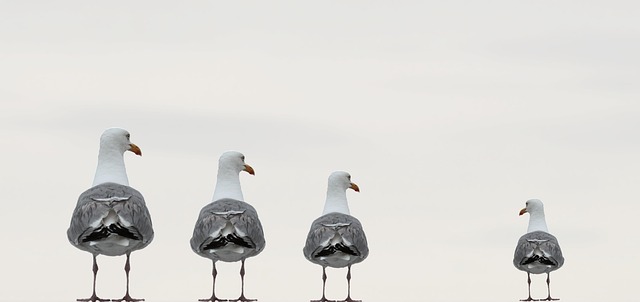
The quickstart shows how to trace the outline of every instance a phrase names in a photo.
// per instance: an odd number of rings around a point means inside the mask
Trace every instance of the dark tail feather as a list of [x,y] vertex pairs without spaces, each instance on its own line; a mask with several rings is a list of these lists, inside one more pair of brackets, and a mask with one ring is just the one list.
[[140,240],[140,238],[135,234],[128,229],[124,227],[120,224],[119,223],[116,223],[109,225],[109,231],[110,231],[123,237],[132,239],[136,240]]
[[107,238],[111,233],[106,227],[103,226],[97,229],[96,229],[92,232],[82,239],[82,242],[86,242],[95,241]]

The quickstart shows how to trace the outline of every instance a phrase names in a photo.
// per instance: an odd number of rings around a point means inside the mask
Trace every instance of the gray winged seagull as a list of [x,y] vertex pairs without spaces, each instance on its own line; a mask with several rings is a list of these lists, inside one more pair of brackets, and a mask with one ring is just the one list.
[[303,250],[304,256],[311,262],[322,266],[323,272],[322,276],[323,284],[322,298],[311,302],[324,302],[331,301],[326,298],[325,293],[327,275],[326,274],[326,267],[340,268],[348,267],[346,278],[348,286],[347,298],[343,302],[356,302],[361,300],[352,300],[350,292],[351,266],[364,260],[368,255],[369,251],[365,234],[359,220],[350,215],[346,194],[347,188],[359,192],[359,187],[351,181],[351,177],[347,172],[337,171],[329,175],[327,194],[323,214],[312,223],[306,240],[306,244]]
[[[550,292],[550,272],[554,271],[562,267],[564,260],[557,238],[549,233],[546,224],[543,203],[537,199],[531,199],[526,202],[526,207],[521,210],[519,216],[529,212],[529,223],[527,233],[520,237],[515,250],[513,262],[514,266],[518,269],[527,272],[528,292],[528,298],[519,301],[549,301],[560,300],[551,297]],[[541,274],[546,272],[547,276],[546,283],[547,283],[548,295],[546,299],[532,299],[531,294],[531,279],[530,274]]]
[[[126,130],[118,128],[110,128],[103,133],[100,139],[100,147],[98,157],[98,163],[92,187],[80,194],[77,204],[73,212],[69,228],[67,232],[69,242],[79,249],[89,252],[93,255],[93,293],[91,297],[86,299],[77,299],[77,301],[112,301],[117,302],[124,301],[131,302],[145,300],[131,298],[129,291],[130,252],[144,248],[152,241],[154,234],[150,215],[140,192],[129,186],[123,156],[126,150],[141,156],[141,149],[130,141],[130,135]],[[122,299],[101,299],[96,294],[96,280],[98,267],[96,259],[98,255],[115,256],[126,255],[125,271],[126,275],[126,293]]]
[[[212,202],[202,208],[198,217],[190,243],[192,249],[196,254],[212,260],[212,274],[213,278],[212,295],[209,299],[199,299],[199,301],[208,301],[212,302],[221,301],[258,301],[255,299],[247,299],[244,294],[245,259],[259,254],[265,248],[265,240],[262,227],[255,208],[244,201],[239,178],[239,172],[244,171],[254,176],[254,169],[246,163],[244,155],[235,151],[227,151],[220,156],[218,170],[217,179]],[[231,262],[241,261],[240,275],[241,279],[241,294],[239,298],[230,300],[217,298],[215,291],[215,283],[217,274],[216,261]]]

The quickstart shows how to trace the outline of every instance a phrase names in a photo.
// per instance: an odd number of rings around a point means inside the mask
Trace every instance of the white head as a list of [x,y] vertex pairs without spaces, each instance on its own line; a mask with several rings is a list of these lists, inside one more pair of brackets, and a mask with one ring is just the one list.
[[355,183],[351,182],[351,177],[349,173],[342,171],[336,171],[331,174],[328,179],[328,184],[326,200],[323,212],[325,214],[336,212],[349,215],[350,213],[346,196],[346,189],[352,189],[359,193],[359,187]]
[[245,163],[245,157],[242,153],[235,151],[227,151],[222,154],[219,159],[219,163],[218,170],[238,174],[242,171],[247,172],[252,175],[256,175],[252,167]]
[[93,184],[94,186],[103,183],[112,182],[124,185],[129,185],[124,162],[123,155],[126,151],[130,151],[140,156],[142,155],[140,148],[134,144],[130,142],[130,134],[126,130],[119,128],[109,128],[102,133],[100,140],[100,147],[98,157],[98,163]]
[[109,128],[102,133],[100,140],[100,150],[111,151],[121,154],[124,154],[125,151],[130,151],[140,156],[142,155],[140,148],[134,144],[130,142],[130,136],[129,132],[123,129],[119,128]]
[[546,223],[543,204],[540,200],[536,199],[531,199],[526,202],[526,207],[520,210],[519,215],[522,215],[526,213],[530,213],[529,223],[527,232],[540,231],[548,232],[548,229]]
[[356,184],[351,182],[351,176],[349,173],[342,171],[336,171],[331,173],[328,179],[328,186],[330,190],[333,188],[344,192],[348,189],[352,189],[357,192],[359,192],[359,188]]
[[234,151],[227,151],[220,156],[219,161],[217,179],[215,190],[214,189],[213,201],[225,198],[230,198],[242,201],[244,201],[239,178],[239,174],[242,170],[252,175],[255,175],[254,169],[244,162],[245,157],[242,153]]
[[526,207],[520,210],[519,215],[524,215],[522,214],[528,213],[531,215],[535,215],[539,213],[544,214],[544,206],[542,202],[538,199],[531,199],[525,202]]

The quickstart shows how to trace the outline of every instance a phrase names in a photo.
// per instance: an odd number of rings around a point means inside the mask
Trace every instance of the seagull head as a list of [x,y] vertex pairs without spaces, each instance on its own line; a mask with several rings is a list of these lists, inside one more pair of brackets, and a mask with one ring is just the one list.
[[127,151],[131,151],[137,155],[142,156],[141,149],[136,145],[130,142],[130,133],[122,128],[110,128],[104,131],[100,139],[100,148],[105,150],[109,149],[114,150],[122,154]]
[[526,213],[531,213],[529,214],[535,213],[539,213],[544,212],[544,207],[542,202],[538,199],[531,199],[525,202],[526,206],[526,207],[520,210],[519,215],[522,215]]
[[235,151],[228,151],[223,153],[220,157],[219,162],[219,169],[224,170],[228,170],[236,172],[234,173],[240,173],[242,170],[252,175],[256,175],[254,169],[249,165],[245,163],[245,157],[242,153]]
[[351,182],[351,177],[349,173],[342,171],[337,171],[332,173],[329,177],[329,186],[335,186],[342,189],[346,191],[348,189],[352,189],[357,192],[360,192],[359,188],[355,183]]

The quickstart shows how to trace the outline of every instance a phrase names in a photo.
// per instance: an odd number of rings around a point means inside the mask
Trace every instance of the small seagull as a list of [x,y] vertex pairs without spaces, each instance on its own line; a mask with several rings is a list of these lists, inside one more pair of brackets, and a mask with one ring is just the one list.
[[[244,171],[254,176],[254,169],[244,162],[244,155],[234,151],[229,151],[220,155],[216,186],[214,192],[213,201],[202,209],[197,220],[190,243],[193,251],[200,256],[211,259],[213,264],[212,276],[213,276],[212,296],[207,299],[198,299],[203,302],[230,301],[258,301],[254,299],[247,299],[244,294],[245,259],[259,254],[265,248],[265,240],[262,227],[256,209],[244,201],[239,179],[239,172]],[[240,275],[242,284],[240,298],[231,300],[221,299],[216,296],[215,289],[215,283],[217,274],[216,261],[231,262],[241,261]]]
[[[526,202],[526,207],[521,210],[519,215],[530,213],[528,229],[526,234],[520,237],[515,250],[513,262],[514,266],[518,269],[527,272],[528,292],[528,298],[519,301],[552,301],[559,300],[550,296],[550,272],[554,271],[562,267],[564,260],[557,238],[549,233],[546,224],[543,203],[537,199],[531,199]],[[531,294],[531,279],[530,274],[542,274],[547,273],[547,280],[548,296],[544,299],[532,299]]]
[[323,290],[321,299],[310,302],[333,302],[325,297],[326,279],[326,267],[342,268],[348,267],[347,275],[348,291],[346,299],[341,302],[362,302],[358,300],[353,300],[350,293],[351,265],[363,261],[368,255],[369,251],[365,234],[359,220],[350,215],[346,194],[347,188],[359,192],[359,188],[356,184],[351,182],[351,177],[347,172],[337,171],[329,175],[327,194],[323,214],[312,223],[303,252],[306,258],[311,262],[323,266]]

